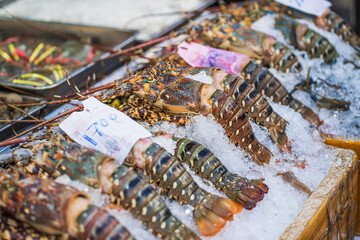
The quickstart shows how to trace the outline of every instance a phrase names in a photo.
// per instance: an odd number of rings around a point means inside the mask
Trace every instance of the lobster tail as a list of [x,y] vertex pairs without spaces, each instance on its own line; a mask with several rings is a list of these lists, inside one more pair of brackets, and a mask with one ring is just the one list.
[[217,90],[211,97],[212,103],[212,113],[216,120],[222,125],[226,132],[226,134],[229,138],[231,142],[238,146],[239,146],[249,153],[253,161],[259,164],[269,163],[271,157],[271,153],[266,147],[259,143],[254,134],[251,126],[245,113],[239,105],[230,97],[221,90]]
[[[236,174],[234,174],[227,172],[218,180],[218,185],[222,186],[224,192],[228,197],[228,195],[232,196],[232,200],[241,204],[245,209],[249,210],[255,207],[257,202],[261,201],[264,197],[264,196],[268,191],[267,185],[263,183],[263,179],[253,180],[249,180],[245,178],[241,177]],[[241,188],[241,191],[237,190]]]
[[199,228],[200,232],[205,236],[212,236],[217,234],[225,225],[227,221],[231,221],[233,218],[233,214],[241,212],[242,206],[237,204],[230,200],[209,193],[197,192],[193,193],[196,194],[200,194],[202,198],[201,202],[196,203],[194,207],[194,214],[193,212],[194,219]]
[[279,42],[276,42],[271,48],[272,55],[271,60],[269,66],[274,68],[279,71],[284,72],[290,72],[291,70],[292,69],[298,72],[302,71],[302,67],[296,56],[294,54],[288,47],[283,44]]
[[293,98],[290,102],[288,106],[297,112],[299,112],[303,117],[305,119],[316,126],[317,127],[321,125],[322,123],[322,122],[316,113],[314,112],[309,108],[304,105],[296,99]]
[[275,28],[281,31],[287,41],[298,49],[303,50],[307,52],[310,58],[323,58],[325,62],[329,64],[333,62],[338,56],[338,55],[335,49],[329,42],[327,39],[314,31],[308,28],[308,25],[299,23],[288,17],[278,16],[275,20]]
[[[90,150],[77,144],[69,142],[62,142],[61,146],[55,146],[47,151],[44,148],[42,155],[48,157],[46,166],[49,172],[59,172],[67,174],[71,179],[78,180],[90,186],[101,188],[105,192],[110,192],[111,196],[111,201],[128,209],[133,213],[158,237],[165,238],[175,231],[185,236],[189,239],[197,239],[196,235],[171,214],[165,203],[160,197],[155,189],[148,184],[137,174],[131,168],[124,166],[117,167],[115,170],[111,167],[115,164],[112,158],[99,152]],[[110,234],[120,234],[122,229],[118,228],[117,232],[113,232]],[[111,175],[109,180],[104,180],[107,178],[106,174]],[[96,228],[97,225],[95,225],[90,228]]]
[[132,170],[132,168],[122,165],[114,171],[110,178],[112,185],[110,193],[111,195],[111,201],[115,203],[120,204],[131,211],[132,213],[136,215],[141,222],[143,222],[152,233],[160,238],[166,239],[170,238],[175,239],[199,239],[195,233],[181,222],[174,216],[172,214],[163,200],[154,188]]
[[225,93],[232,96],[235,100],[244,110],[247,113],[248,117],[253,119],[256,123],[268,128],[271,137],[274,142],[282,149],[289,149],[288,144],[287,137],[285,133],[286,121],[276,113],[273,110],[265,98],[252,85],[242,79],[242,78],[229,74],[224,77],[222,83]]
[[231,220],[233,214],[240,212],[242,206],[240,206],[228,199],[223,198],[210,194],[201,188],[196,184],[191,176],[176,158],[167,152],[157,144],[152,143],[143,153],[146,163],[145,170],[149,175],[151,180],[158,184],[162,191],[163,192],[177,200],[181,204],[188,204],[194,207],[193,215],[201,233],[204,235],[215,235],[225,225],[226,221]]
[[330,11],[330,13],[325,16],[325,28],[329,31],[333,32],[337,35],[343,40],[348,43],[352,46],[359,52],[360,50],[360,39],[358,35],[355,32],[350,25],[345,22],[338,14],[332,11]]
[[266,69],[262,67],[256,63],[252,61],[245,67],[242,73],[244,76],[246,81],[254,85],[257,91],[261,92],[271,99],[273,102],[281,104],[290,107],[301,114],[303,118],[307,120],[311,123],[317,126],[320,125],[320,120],[316,113],[315,113],[309,108],[291,96],[278,79],[277,79]]
[[119,224],[117,220],[112,216],[108,214],[104,209],[100,209],[93,205],[89,205],[76,219],[78,226],[83,226],[80,229],[78,236],[79,239],[117,239],[122,240],[129,239],[133,240],[136,238],[133,238],[125,227]]
[[225,193],[227,197],[236,202],[241,204],[246,209],[251,209],[255,207],[257,202],[263,200],[264,194],[268,192],[268,188],[262,181],[264,180],[250,180],[231,173],[227,169],[213,153],[199,143],[186,139],[180,139],[177,141],[176,156],[183,162],[187,162],[190,166],[200,177],[208,180],[214,184],[217,189]]

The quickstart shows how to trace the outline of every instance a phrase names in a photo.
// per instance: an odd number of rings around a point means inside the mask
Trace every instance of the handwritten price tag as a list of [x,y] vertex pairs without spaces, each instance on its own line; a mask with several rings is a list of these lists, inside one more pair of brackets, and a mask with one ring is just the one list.
[[67,133],[74,141],[86,147],[97,150],[114,158],[121,164],[124,160],[138,139],[150,137],[151,133],[123,113],[113,108],[102,103],[94,98],[89,98],[83,102],[84,107],[84,111],[73,113],[59,125],[61,129]]
[[183,58],[190,66],[197,67],[218,67],[227,72],[235,75],[239,73],[240,67],[242,62],[246,60],[248,61],[251,59],[247,56],[242,54],[210,47],[195,43],[191,42],[190,44],[186,42],[182,42],[178,47],[178,52],[179,56]]
[[322,16],[326,9],[333,5],[332,4],[332,3],[326,0],[274,0],[277,2],[282,4],[293,8],[306,13],[317,16]]

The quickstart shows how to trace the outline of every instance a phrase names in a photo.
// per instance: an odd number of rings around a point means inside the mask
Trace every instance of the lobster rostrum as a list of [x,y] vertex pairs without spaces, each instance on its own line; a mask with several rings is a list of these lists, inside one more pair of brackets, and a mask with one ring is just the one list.
[[157,138],[164,138],[169,141],[176,141],[175,155],[182,163],[187,163],[193,171],[202,178],[209,181],[219,190],[223,192],[232,200],[240,203],[247,209],[251,209],[256,206],[257,202],[262,200],[264,196],[268,191],[267,185],[263,183],[264,179],[254,179],[250,180],[233,173],[229,172],[225,166],[221,162],[211,151],[199,143],[185,138],[179,139],[170,134],[162,132],[157,134]]
[[149,100],[151,104],[167,112],[178,114],[201,114],[206,116],[210,114],[221,124],[226,131],[226,133],[232,143],[238,145],[250,154],[252,160],[260,164],[268,163],[271,157],[270,151],[257,140],[254,135],[246,114],[241,106],[237,104],[233,98],[220,89],[218,89],[212,84],[207,84],[187,78],[169,73],[167,69],[164,73],[159,67],[149,67],[140,74],[135,75],[121,82],[98,96],[101,101],[106,102],[111,99],[120,97],[132,92]]
[[253,30],[248,26],[241,24],[232,14],[219,14],[214,18],[205,20],[199,24],[194,24],[189,27],[187,31],[193,39],[199,38],[211,46],[222,49],[240,53],[247,55],[256,61],[267,67],[272,67],[282,72],[301,71],[302,67],[293,52],[286,46],[278,41],[273,37],[267,34]]
[[[73,180],[78,180],[92,187],[101,188],[103,192],[110,195],[110,201],[119,206],[126,208],[142,222],[146,225],[149,230],[157,237],[165,239],[198,239],[197,235],[172,215],[165,202],[161,197],[153,186],[147,183],[145,179],[137,174],[132,167],[124,165],[119,166],[113,159],[102,153],[90,150],[75,143],[60,138],[60,140],[52,138],[45,140],[38,144],[30,143],[30,147],[25,145],[13,151],[13,156],[18,155],[18,151],[23,152],[23,147],[29,147],[26,156],[24,154],[22,160],[18,159],[11,159],[19,164],[22,161],[30,160],[30,164],[22,164],[16,167],[31,175],[43,174],[37,169],[45,170],[45,172],[53,178],[66,174]],[[3,159],[9,161],[9,157],[5,155]],[[34,167],[31,163],[36,163]]]
[[86,194],[75,189],[49,180],[45,180],[37,177],[30,177],[16,180],[16,176],[10,174],[2,170],[0,174],[0,206],[8,213],[20,220],[27,223],[42,232],[50,234],[54,234],[69,235],[78,239],[134,239],[125,227],[121,225],[118,221],[104,210],[100,209],[93,205]]

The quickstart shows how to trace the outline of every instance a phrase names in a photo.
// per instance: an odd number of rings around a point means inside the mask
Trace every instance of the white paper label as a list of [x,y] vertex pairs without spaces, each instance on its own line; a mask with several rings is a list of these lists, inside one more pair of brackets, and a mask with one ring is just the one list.
[[290,7],[309,14],[318,16],[322,16],[326,9],[333,5],[332,4],[332,3],[326,0],[274,0],[277,2]]
[[102,103],[93,97],[83,101],[84,110],[80,112],[74,112],[58,126],[65,132],[76,142],[86,147],[99,151],[116,159],[121,164],[137,141],[142,138],[146,138],[151,136],[150,132],[123,113],[113,108]]

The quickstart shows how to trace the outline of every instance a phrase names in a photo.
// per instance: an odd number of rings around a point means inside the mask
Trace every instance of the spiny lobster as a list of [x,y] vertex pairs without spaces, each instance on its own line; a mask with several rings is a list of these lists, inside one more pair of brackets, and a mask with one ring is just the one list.
[[[180,75],[177,76],[171,73],[178,70],[175,65],[173,71],[170,65],[162,65],[161,70],[155,67],[149,67],[141,73],[134,75],[123,81],[98,96],[101,101],[106,102],[112,99],[124,96],[129,93],[133,93],[139,96],[144,97],[153,105],[167,112],[178,114],[198,114],[207,115],[211,114],[224,128],[231,142],[243,148],[250,154],[253,161],[260,164],[269,162],[271,155],[270,151],[264,146],[260,144],[253,134],[251,126],[245,113],[242,106],[237,104],[234,99],[214,84],[205,84]],[[284,133],[285,123],[277,114],[273,114],[274,118],[268,118],[272,111],[264,111],[264,115],[258,116],[258,122],[270,123],[269,128],[274,125],[274,139],[281,147],[287,145],[287,139]],[[251,88],[246,86],[246,89],[240,88],[238,92],[242,100],[251,113],[260,112],[264,108],[258,108],[257,103],[262,107],[266,107],[267,103],[263,101],[258,101],[260,97],[256,90],[252,89],[248,97],[246,95]],[[250,84],[244,83],[242,86]],[[245,93],[243,96],[240,94]],[[266,109],[271,110],[271,108]]]
[[200,23],[195,23],[183,30],[178,32],[177,34],[181,34],[185,33],[189,34],[192,39],[200,39],[213,47],[219,48],[244,54],[259,62],[259,60],[263,66],[273,67],[279,71],[285,72],[296,71],[301,71],[302,67],[294,53],[286,46],[278,41],[273,37],[264,33],[258,32],[248,27],[241,24],[233,15],[227,14],[219,14],[211,18],[206,19]]
[[87,195],[75,189],[49,180],[36,177],[29,177],[21,179],[17,179],[17,177],[0,169],[0,206],[8,213],[20,220],[29,224],[40,231],[49,234],[54,234],[69,235],[78,239],[134,239],[125,227],[120,224],[116,219],[105,211],[94,206]]
[[[166,62],[162,62],[156,66],[160,71],[170,73],[176,76],[183,76],[189,78],[193,78],[200,74],[204,74],[212,79],[212,84],[216,89],[224,91],[224,93],[233,98],[237,104],[243,108],[248,117],[258,124],[267,128],[273,141],[281,148],[285,150],[288,150],[286,133],[285,135],[286,121],[273,110],[261,93],[256,90],[253,86],[244,80],[244,78],[227,73],[219,68],[215,68],[209,67],[201,68],[177,65],[177,64]],[[221,119],[220,115],[219,123],[223,125],[226,124],[225,119]]]
[[245,81],[254,86],[257,91],[270,98],[273,102],[288,106],[298,112],[311,123],[318,127],[321,123],[319,117],[309,108],[297,100],[293,98],[289,92],[285,88],[278,79],[273,76],[266,68],[262,67],[245,55],[202,45],[193,42],[189,43],[183,42],[178,47],[177,55],[172,57],[178,62],[181,63],[184,61],[179,61],[179,56],[185,60],[189,64],[194,67],[218,67],[229,73],[242,76]]

